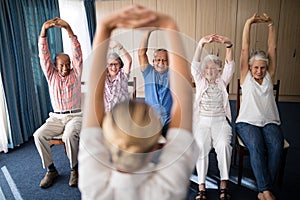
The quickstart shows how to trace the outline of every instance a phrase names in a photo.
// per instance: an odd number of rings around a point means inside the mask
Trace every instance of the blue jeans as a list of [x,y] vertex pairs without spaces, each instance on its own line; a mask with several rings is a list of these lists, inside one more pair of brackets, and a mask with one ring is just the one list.
[[257,187],[260,192],[267,190],[271,190],[276,178],[278,171],[283,152],[284,138],[279,125],[273,124],[268,124],[263,127],[259,127],[243,122],[241,122],[236,124],[237,133],[240,137],[249,151],[250,155],[250,161],[253,172],[256,179]]

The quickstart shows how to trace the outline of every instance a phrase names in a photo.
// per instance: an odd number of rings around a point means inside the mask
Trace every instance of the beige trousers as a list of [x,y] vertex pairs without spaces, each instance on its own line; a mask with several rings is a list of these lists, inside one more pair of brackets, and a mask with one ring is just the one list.
[[78,113],[66,114],[55,114],[57,113],[49,113],[49,117],[46,121],[40,128],[35,131],[34,135],[34,141],[42,161],[43,168],[48,167],[53,162],[51,150],[49,141],[52,137],[57,136],[63,133],[62,139],[65,144],[66,152],[68,158],[70,162],[70,167],[72,168],[77,165],[78,161],[77,159],[79,146],[79,137],[81,129],[82,119],[82,112]]

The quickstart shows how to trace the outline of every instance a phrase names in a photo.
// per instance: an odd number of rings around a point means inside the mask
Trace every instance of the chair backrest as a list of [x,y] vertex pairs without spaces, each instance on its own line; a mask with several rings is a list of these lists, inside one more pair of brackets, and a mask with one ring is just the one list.
[[[238,116],[241,102],[241,96],[242,92],[241,90],[240,79],[238,79],[237,82],[238,86],[237,84],[237,90],[236,107],[236,117]],[[273,85],[273,89],[275,98],[275,102],[278,103],[279,97],[280,81],[281,80],[277,80],[277,82]]]
[[132,98],[135,99],[136,99],[137,93],[137,88],[136,90],[137,85],[136,76],[135,78],[134,76],[132,81],[128,81],[128,86],[133,87],[132,92]]

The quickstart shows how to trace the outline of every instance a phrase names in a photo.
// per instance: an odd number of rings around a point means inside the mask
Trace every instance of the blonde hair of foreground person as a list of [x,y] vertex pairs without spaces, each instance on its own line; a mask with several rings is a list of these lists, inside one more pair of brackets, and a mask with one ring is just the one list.
[[[79,187],[83,199],[101,199],[121,197],[125,199],[152,199],[156,197],[163,199],[184,199],[189,185],[189,178],[194,168],[197,156],[194,152],[196,147],[192,134],[192,97],[191,76],[188,62],[184,58],[182,42],[175,21],[170,17],[150,10],[138,5],[134,5],[117,11],[111,14],[98,23],[93,45],[92,63],[88,85],[88,92],[86,96],[83,123],[83,129],[81,133],[79,159]],[[141,28],[152,27],[165,30],[168,42],[167,46],[172,50],[169,56],[170,66],[170,88],[173,98],[172,115],[169,130],[172,141],[164,148],[158,164],[163,156],[165,163],[159,169],[155,168],[142,170],[151,160],[149,152],[154,152],[161,133],[161,124],[159,118],[152,108],[145,103],[132,100],[117,104],[109,114],[104,114],[103,96],[105,75],[106,58],[109,40],[112,31],[117,28]],[[120,188],[123,182],[111,183],[115,177],[111,174],[118,176],[125,176],[133,179],[138,176],[137,181],[144,180],[143,184],[133,183],[129,181],[123,184],[126,189],[121,195],[115,187]],[[178,137],[183,144],[174,147],[173,141]],[[173,160],[166,158],[171,154],[177,154]],[[133,184],[135,188],[129,188],[129,184]],[[169,175],[172,171],[174,176]],[[164,153],[168,148],[168,153]],[[101,127],[103,134],[102,139]]]

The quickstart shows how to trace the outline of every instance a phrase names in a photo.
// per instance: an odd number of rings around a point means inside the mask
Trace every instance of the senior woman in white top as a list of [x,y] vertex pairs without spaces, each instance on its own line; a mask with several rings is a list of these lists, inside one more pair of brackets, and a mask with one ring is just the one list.
[[[205,181],[209,163],[208,155],[212,147],[216,149],[218,164],[221,180],[220,187],[220,200],[227,200],[231,198],[228,192],[227,183],[229,176],[232,149],[231,145],[232,135],[232,130],[227,120],[231,121],[231,114],[228,96],[226,88],[232,78],[235,68],[235,63],[233,59],[232,46],[233,46],[229,38],[219,35],[213,34],[202,37],[198,45],[193,59],[192,68],[192,74],[194,78],[196,86],[196,95],[194,103],[193,130],[196,141],[200,150],[200,155],[196,163],[199,185],[199,191],[196,197],[197,200],[207,199]],[[213,42],[220,43],[226,45],[226,56],[224,69],[222,73],[222,63],[219,57],[215,55],[207,55],[201,62],[201,56],[204,45]]]
[[[274,200],[275,197],[271,191],[278,171],[283,149],[284,138],[280,128],[280,119],[273,92],[273,84],[276,67],[276,41],[274,25],[270,17],[265,13],[263,17],[255,14],[246,21],[243,32],[242,47],[240,62],[240,73],[242,93],[242,100],[239,115],[236,121],[237,132],[248,149],[250,154],[250,162],[256,179],[257,187],[259,192],[258,199],[265,200]],[[250,41],[250,28],[253,23],[267,23],[269,31],[268,36],[268,51],[266,56],[265,51],[256,51],[250,55],[249,51]]]

